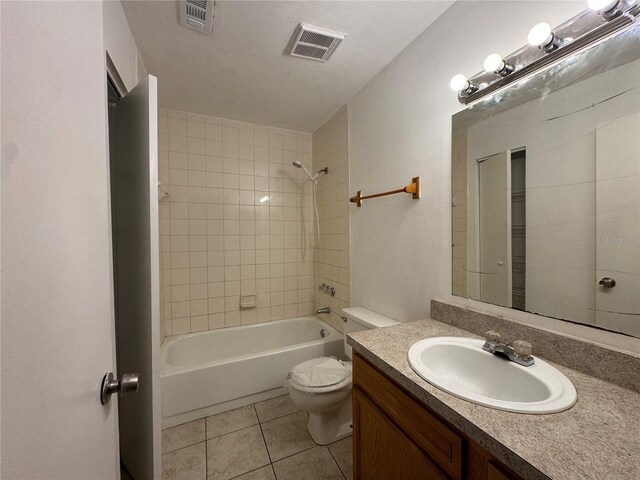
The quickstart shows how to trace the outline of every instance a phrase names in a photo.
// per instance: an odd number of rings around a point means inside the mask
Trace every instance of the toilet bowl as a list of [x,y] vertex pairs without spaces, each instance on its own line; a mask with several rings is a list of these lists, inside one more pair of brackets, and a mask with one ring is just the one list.
[[[299,408],[309,414],[307,428],[314,442],[320,445],[326,445],[351,435],[352,429],[352,412],[351,397],[352,383],[351,362],[329,357],[320,357],[299,363],[288,374],[286,382],[291,399]],[[346,343],[347,334],[363,330],[394,325],[399,323],[362,307],[342,309],[345,357],[351,359],[351,347]]]

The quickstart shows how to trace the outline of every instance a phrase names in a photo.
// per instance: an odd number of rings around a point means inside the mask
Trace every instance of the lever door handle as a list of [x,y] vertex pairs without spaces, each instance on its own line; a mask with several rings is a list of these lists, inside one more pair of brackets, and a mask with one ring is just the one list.
[[110,402],[111,396],[117,392],[122,397],[138,392],[139,387],[139,373],[129,373],[123,374],[121,380],[117,381],[114,377],[112,372],[105,374],[102,380],[100,394],[101,404],[105,405]]

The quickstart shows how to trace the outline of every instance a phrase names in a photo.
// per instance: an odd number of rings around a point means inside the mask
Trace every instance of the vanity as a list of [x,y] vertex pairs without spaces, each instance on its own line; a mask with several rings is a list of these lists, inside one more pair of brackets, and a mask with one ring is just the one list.
[[[353,377],[354,447],[354,479],[568,479],[634,479],[640,477],[640,442],[636,436],[640,426],[640,393],[633,390],[548,360],[571,381],[578,393],[578,400],[572,408],[558,413],[536,415],[501,411],[472,403],[445,392],[421,378],[409,365],[406,354],[415,342],[432,337],[479,337],[450,323],[444,316],[442,321],[427,319],[350,335],[348,340],[354,350]],[[440,304],[431,310],[439,314],[443,308]]]
[[354,478],[399,478],[457,479],[466,478],[476,480],[520,479],[520,477],[459,430],[452,426],[428,407],[415,399],[391,379],[366,360],[363,356],[356,354],[353,359],[354,377],[353,403],[354,433]]

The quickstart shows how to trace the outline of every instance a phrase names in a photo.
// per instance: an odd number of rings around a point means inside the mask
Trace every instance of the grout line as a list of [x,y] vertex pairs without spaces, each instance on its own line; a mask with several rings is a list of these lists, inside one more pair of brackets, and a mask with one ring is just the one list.
[[235,430],[230,431],[223,433],[224,434],[213,436],[215,437],[208,438],[205,440],[213,440],[229,434],[234,433],[259,425],[259,423],[254,424],[239,428]]
[[[333,453],[330,449],[329,446],[326,446],[326,447],[330,454],[334,462],[345,479],[346,480],[347,480],[347,477],[345,473],[342,469],[340,465],[337,461]],[[334,444],[336,443],[335,441]]]
[[284,414],[280,416],[272,418],[263,422],[262,421],[260,422],[261,424],[266,423],[272,422],[272,421],[284,418],[288,416],[289,416],[300,413],[303,410],[297,410],[297,411]]
[[230,478],[229,480],[233,480],[250,473],[254,472],[263,468],[267,466],[273,466],[271,465],[273,464],[269,463],[267,464],[266,464],[256,468],[240,474],[236,476]]
[[[206,439],[202,441],[196,442],[179,448],[161,453],[161,455],[164,455],[176,452],[193,446],[198,445],[202,443],[206,443]],[[205,447],[206,449],[206,444]]]
[[[258,423],[262,436],[265,448],[266,449],[270,464],[274,463],[273,462],[268,446],[261,423]],[[255,407],[255,404],[252,404],[256,413],[257,416],[257,411]]]
[[306,448],[297,452],[278,459],[271,463],[277,463],[281,461],[289,458],[304,452],[306,452],[310,450],[318,447],[322,448],[323,447],[319,445],[314,443],[315,444],[311,447]]
[[205,416],[204,420],[205,434],[205,480],[207,480],[208,476],[208,450],[209,452],[208,446],[207,423],[207,419]]

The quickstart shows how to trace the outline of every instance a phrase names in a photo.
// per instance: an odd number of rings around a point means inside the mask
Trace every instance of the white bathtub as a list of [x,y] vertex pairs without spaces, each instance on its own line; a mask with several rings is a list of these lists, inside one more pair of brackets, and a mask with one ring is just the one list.
[[322,356],[343,357],[343,338],[342,334],[316,317],[303,317],[259,324],[235,327],[166,338],[161,348],[161,388],[163,423],[164,428],[249,404],[286,393],[283,384],[287,374],[293,366],[305,360]]

